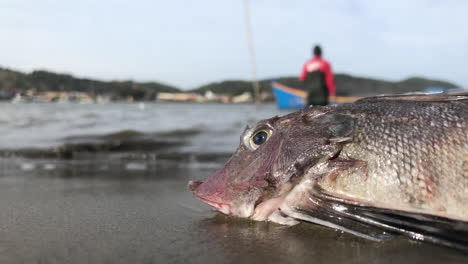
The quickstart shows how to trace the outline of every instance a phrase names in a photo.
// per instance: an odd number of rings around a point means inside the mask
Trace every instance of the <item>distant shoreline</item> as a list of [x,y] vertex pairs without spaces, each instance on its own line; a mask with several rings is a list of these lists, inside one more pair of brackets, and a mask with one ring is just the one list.
[[[190,90],[182,90],[174,86],[163,84],[159,82],[136,82],[131,80],[123,81],[105,81],[83,78],[77,78],[71,75],[39,70],[28,73],[2,68],[0,68],[0,100],[13,100],[18,94],[23,97],[48,101],[116,101],[131,101],[144,102],[157,100],[158,95],[173,95],[181,97],[185,96],[194,97],[188,101],[200,101],[209,102],[213,100],[226,103],[233,99],[242,102],[252,100],[253,93],[252,82],[243,80],[228,80],[210,83]],[[335,74],[335,80],[337,87],[337,96],[344,96],[372,95],[390,93],[402,93],[418,91],[424,91],[431,87],[444,90],[460,88],[455,84],[450,82],[419,77],[414,77],[395,82],[378,79],[359,77],[346,74]],[[260,80],[261,101],[266,102],[272,101],[271,81],[276,81],[288,86],[301,89],[302,84],[295,75],[294,77],[283,77]],[[201,100],[201,96],[206,98]]]

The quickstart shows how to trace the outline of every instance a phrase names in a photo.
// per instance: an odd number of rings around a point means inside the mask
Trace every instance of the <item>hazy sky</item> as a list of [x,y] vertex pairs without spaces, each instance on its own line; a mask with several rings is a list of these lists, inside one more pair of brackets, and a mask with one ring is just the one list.
[[[244,21],[243,0],[82,0],[78,1],[56,0],[0,0],[0,66],[29,72],[34,69],[45,69],[72,74],[81,77],[104,79],[131,79],[139,81],[159,81],[183,88],[192,88],[209,82],[227,79],[250,79],[251,75]],[[381,1],[369,0],[316,1],[308,0],[251,0],[251,12],[258,73],[260,78],[266,78],[298,74],[302,65],[310,55],[311,46],[315,43],[322,43],[325,57],[330,60],[335,72],[397,80],[412,76],[423,76],[451,81],[468,88],[468,1],[404,0]]]

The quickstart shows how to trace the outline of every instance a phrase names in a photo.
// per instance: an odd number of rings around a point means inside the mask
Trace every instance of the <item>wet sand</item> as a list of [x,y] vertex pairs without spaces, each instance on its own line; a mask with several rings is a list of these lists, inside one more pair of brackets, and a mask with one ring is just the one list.
[[261,223],[220,215],[193,198],[186,188],[188,179],[202,179],[214,171],[216,167],[209,163],[189,162],[154,167],[150,170],[120,162],[110,163],[102,168],[103,161],[61,161],[62,167],[55,161],[55,165],[49,160],[30,160],[29,167],[24,167],[25,160],[2,159],[0,185],[0,263],[263,263],[467,263],[468,256],[453,250],[400,237],[386,242],[372,242],[326,228],[310,224],[303,224],[293,227],[285,227],[270,223]]

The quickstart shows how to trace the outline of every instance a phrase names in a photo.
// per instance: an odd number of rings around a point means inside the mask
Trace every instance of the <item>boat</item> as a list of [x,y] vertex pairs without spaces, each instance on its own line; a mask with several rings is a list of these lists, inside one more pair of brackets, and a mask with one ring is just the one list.
[[[290,87],[275,81],[271,83],[273,92],[277,105],[279,109],[298,109],[306,107],[306,101],[307,93],[303,90],[295,88]],[[331,96],[329,99],[330,104],[342,103],[346,103],[353,102],[360,98],[360,97]]]
[[277,82],[272,82],[272,86],[273,94],[275,98],[277,105],[279,109],[293,109],[304,108],[307,94],[305,91],[298,89],[289,87],[285,85],[281,84]]
[[452,95],[468,95],[468,89],[464,88],[458,88],[454,89],[451,89],[447,90],[447,94]]

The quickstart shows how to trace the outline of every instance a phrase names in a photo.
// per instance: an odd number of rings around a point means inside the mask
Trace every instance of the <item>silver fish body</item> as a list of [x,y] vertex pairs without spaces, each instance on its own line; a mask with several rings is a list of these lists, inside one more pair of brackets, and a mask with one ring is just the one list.
[[379,235],[369,230],[380,230],[401,233],[416,239],[426,240],[468,251],[468,96],[427,95],[402,95],[367,98],[352,104],[309,108],[281,117],[275,117],[258,123],[244,132],[238,149],[224,167],[203,182],[190,182],[189,187],[198,198],[225,214],[292,225],[302,221],[313,222],[373,239],[379,239]]
[[333,175],[319,179],[321,187],[330,192],[339,193],[363,201],[396,209],[419,210],[438,215],[468,220],[468,135],[467,130],[468,106],[463,103],[441,103],[402,101],[397,103],[393,101],[380,101],[382,102],[355,104],[339,108],[334,114],[343,114],[353,119],[352,131],[336,159],[339,162],[351,162],[349,166],[341,164],[342,168],[335,168]]

